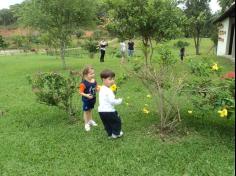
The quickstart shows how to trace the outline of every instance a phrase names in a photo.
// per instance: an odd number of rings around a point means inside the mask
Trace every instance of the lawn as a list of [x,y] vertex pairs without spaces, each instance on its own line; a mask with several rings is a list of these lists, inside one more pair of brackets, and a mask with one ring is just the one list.
[[[167,137],[166,141],[161,140],[154,130],[154,126],[158,121],[157,117],[153,113],[146,115],[142,113],[142,108],[145,103],[152,103],[145,97],[148,93],[143,87],[135,78],[131,78],[123,84],[117,96],[125,98],[125,102],[131,103],[129,107],[124,104],[117,108],[123,120],[123,129],[125,133],[124,138],[117,140],[108,140],[96,110],[94,112],[94,117],[100,126],[94,128],[88,133],[84,131],[83,125],[82,116],[78,117],[78,123],[73,124],[69,123],[65,113],[53,107],[48,107],[37,102],[26,77],[40,71],[56,71],[67,75],[68,71],[61,70],[61,61],[52,56],[38,55],[29,55],[25,56],[14,56],[0,57],[0,111],[4,113],[0,118],[0,175],[5,176],[21,176],[50,175],[62,176],[66,175],[77,176],[166,176],[232,176],[234,172],[234,156],[235,150],[234,119],[229,120],[220,118],[216,116],[209,116],[206,120],[200,117],[194,118],[187,115],[183,115],[183,134],[175,135]],[[97,58],[93,59],[84,58],[67,58],[68,69],[79,70],[84,66],[88,64],[92,64],[96,70],[98,83],[101,83],[99,76],[100,71],[106,68],[112,69],[117,73],[118,77],[125,72],[120,64],[118,58],[108,56],[105,64],[100,64]],[[214,56],[209,56],[223,66],[224,72],[231,71],[235,68],[232,63],[222,58],[217,58]],[[80,97],[78,95],[77,100],[79,109],[81,106]],[[177,67],[186,68],[179,63]],[[183,113],[188,107],[183,107],[182,111]],[[209,41],[208,48],[212,47]],[[190,55],[188,58],[195,57]],[[205,55],[208,49],[205,49]]]

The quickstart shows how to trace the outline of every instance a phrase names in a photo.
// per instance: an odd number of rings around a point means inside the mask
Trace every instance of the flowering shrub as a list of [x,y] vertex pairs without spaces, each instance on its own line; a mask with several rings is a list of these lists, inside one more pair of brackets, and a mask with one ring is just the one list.
[[211,64],[207,62],[200,61],[199,63],[191,61],[190,63],[191,73],[196,76],[190,80],[185,88],[190,92],[191,101],[196,109],[198,109],[202,116],[206,115],[208,110],[217,111],[220,117],[225,117],[230,118],[233,114],[235,107],[235,97],[234,99],[235,91],[235,80],[233,77],[225,79],[227,75],[222,78],[221,73],[221,67],[216,63]]
[[[148,99],[152,99],[155,104],[157,117],[160,118],[160,132],[163,133],[172,132],[177,126],[180,123],[181,119],[179,104],[180,99],[179,98],[179,94],[183,88],[184,82],[184,77],[181,75],[176,76],[173,71],[173,67],[176,62],[176,60],[171,52],[168,48],[162,47],[159,51],[160,57],[155,64],[151,64],[147,65],[140,63],[134,63],[133,71],[131,74],[140,79],[145,87],[147,88],[150,94],[145,96]],[[151,112],[147,106],[142,109],[143,113],[147,115]]]

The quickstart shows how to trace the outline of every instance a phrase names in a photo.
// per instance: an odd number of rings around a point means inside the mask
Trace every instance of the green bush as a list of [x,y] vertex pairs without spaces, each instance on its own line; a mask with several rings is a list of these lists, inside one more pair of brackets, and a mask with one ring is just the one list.
[[85,34],[83,30],[80,29],[76,31],[75,34],[78,39],[79,39]]
[[76,92],[78,80],[77,81],[77,76],[73,75],[73,73],[70,73],[69,77],[62,76],[61,74],[55,73],[39,73],[30,78],[29,76],[29,80],[32,86],[32,89],[37,98],[37,102],[38,101],[49,106],[55,106],[67,112],[67,113],[70,118],[74,118],[77,112],[75,107],[73,104],[73,97]]
[[186,85],[186,91],[189,91],[189,96],[191,100],[193,105],[201,116],[204,116],[208,114],[209,110],[214,111],[219,111],[225,108],[228,112],[227,118],[230,118],[233,114],[235,106],[235,97],[234,99],[235,91],[235,79],[223,79],[221,74],[221,70],[219,66],[215,68],[213,67],[217,64],[211,64],[208,62],[201,61],[191,61],[189,65],[191,70],[191,74],[194,75],[188,82]]
[[1,35],[0,36],[0,49],[5,49],[9,46],[8,45],[5,41]]
[[98,50],[98,42],[92,38],[89,38],[89,39],[85,41],[85,42],[82,46],[83,48],[89,52],[91,58],[93,58],[95,54]]

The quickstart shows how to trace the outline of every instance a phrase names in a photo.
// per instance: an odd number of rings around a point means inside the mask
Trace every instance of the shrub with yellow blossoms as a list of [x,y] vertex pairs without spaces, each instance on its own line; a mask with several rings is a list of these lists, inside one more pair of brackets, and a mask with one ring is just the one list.
[[218,71],[219,69],[219,67],[217,63],[215,63],[212,67],[213,72],[214,71]]
[[223,110],[219,111],[218,112],[220,116],[220,117],[225,118],[229,117],[228,116],[228,111],[225,107]]
[[143,108],[143,113],[145,114],[149,114],[150,112],[147,108]]

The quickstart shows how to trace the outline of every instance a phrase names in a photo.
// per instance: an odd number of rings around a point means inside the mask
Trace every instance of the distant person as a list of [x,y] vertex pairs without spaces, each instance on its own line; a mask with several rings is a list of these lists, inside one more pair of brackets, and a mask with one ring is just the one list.
[[129,57],[133,57],[134,51],[134,45],[135,45],[133,41],[131,40],[129,40],[128,45],[128,55]]
[[104,58],[105,58],[106,48],[108,45],[108,43],[104,40],[103,40],[99,43],[100,53],[101,51],[100,61],[101,63],[105,61]]
[[124,41],[120,43],[121,59],[121,60],[122,65],[125,61],[126,55],[126,43]]
[[185,52],[185,48],[184,47],[180,49],[180,58],[182,62],[184,60]]

